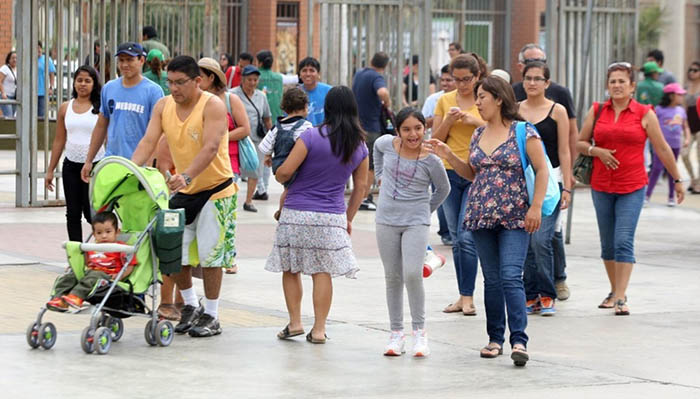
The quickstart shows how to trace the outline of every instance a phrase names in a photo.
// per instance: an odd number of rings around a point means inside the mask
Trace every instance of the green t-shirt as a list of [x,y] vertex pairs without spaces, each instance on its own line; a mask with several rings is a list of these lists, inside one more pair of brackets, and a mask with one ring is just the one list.
[[167,71],[161,71],[160,79],[158,79],[154,72],[149,70],[142,75],[157,84],[161,87],[163,91],[165,96],[170,95],[169,87],[167,84]]
[[636,95],[636,99],[639,103],[649,105],[653,105],[655,106],[659,104],[662,98],[663,94],[663,85],[657,81],[647,77],[637,85]]
[[283,113],[280,106],[283,93],[283,82],[282,75],[267,69],[260,68],[259,70],[261,74],[257,88],[265,93],[266,95],[271,112],[272,120],[273,125],[276,122],[278,117],[283,115]]
[[147,55],[150,50],[155,49],[160,50],[163,54],[165,60],[171,59],[169,49],[164,44],[154,39],[151,39],[143,41],[142,45]]

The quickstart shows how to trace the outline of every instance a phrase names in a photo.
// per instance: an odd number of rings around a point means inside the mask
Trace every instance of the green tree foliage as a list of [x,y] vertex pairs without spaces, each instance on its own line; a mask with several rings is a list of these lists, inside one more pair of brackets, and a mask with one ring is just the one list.
[[638,28],[639,36],[639,46],[643,49],[650,49],[658,47],[660,37],[664,30],[664,28],[667,23],[665,9],[657,5],[652,5],[641,10],[639,17],[639,24]]

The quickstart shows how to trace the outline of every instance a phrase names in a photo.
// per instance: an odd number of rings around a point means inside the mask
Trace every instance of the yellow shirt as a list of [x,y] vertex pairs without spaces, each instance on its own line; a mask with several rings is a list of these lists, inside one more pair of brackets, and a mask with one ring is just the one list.
[[[476,126],[463,123],[460,119],[451,126],[445,142],[458,157],[468,162],[471,138]],[[443,122],[451,107],[458,107],[457,100],[457,91],[456,90],[443,94],[438,100],[435,111],[435,116],[441,116]],[[470,108],[462,111],[469,113],[479,119],[482,119],[475,105]],[[444,164],[447,169],[453,169],[445,159]]]
[[[166,97],[162,117],[162,128],[168,143],[174,164],[178,173],[182,173],[192,162],[203,147],[203,128],[204,120],[203,113],[206,103],[213,95],[207,92],[203,92],[187,119],[181,122],[176,112],[176,104],[171,95]],[[233,174],[228,153],[228,135],[223,135],[218,151],[209,165],[200,174],[193,178],[191,184],[181,191],[184,194],[193,194],[213,188],[232,178]],[[214,200],[231,196],[237,193],[238,189],[237,184],[233,184],[215,194],[209,199]]]

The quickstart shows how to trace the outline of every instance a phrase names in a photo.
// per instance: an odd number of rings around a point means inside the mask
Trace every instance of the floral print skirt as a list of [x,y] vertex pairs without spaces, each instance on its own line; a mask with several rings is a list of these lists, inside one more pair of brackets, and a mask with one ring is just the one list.
[[272,272],[282,272],[286,271],[310,275],[318,273],[329,273],[332,277],[343,276],[354,278],[359,269],[352,248],[350,237],[347,232],[347,220],[345,214],[337,214],[309,211],[300,211],[287,208],[283,208],[276,233],[273,249],[267,259],[265,269]]

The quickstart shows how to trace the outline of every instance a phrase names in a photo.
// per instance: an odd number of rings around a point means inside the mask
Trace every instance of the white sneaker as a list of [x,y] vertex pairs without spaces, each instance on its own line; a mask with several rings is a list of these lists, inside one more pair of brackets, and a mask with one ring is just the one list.
[[676,201],[673,199],[669,199],[667,203],[667,206],[670,207],[675,207],[676,205]]
[[384,356],[399,356],[405,353],[405,334],[401,331],[392,331],[388,342],[384,352]]
[[424,328],[420,330],[415,330],[413,333],[413,344],[414,344],[412,352],[414,357],[425,357],[430,354],[430,350],[428,346],[427,334]]

